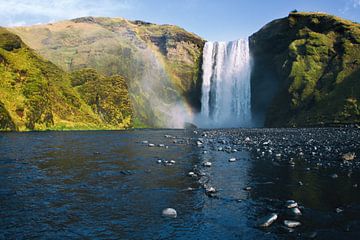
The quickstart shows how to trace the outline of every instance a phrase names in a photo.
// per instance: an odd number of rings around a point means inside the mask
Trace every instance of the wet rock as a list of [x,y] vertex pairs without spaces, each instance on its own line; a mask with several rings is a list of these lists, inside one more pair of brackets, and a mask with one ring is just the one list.
[[297,221],[289,220],[284,220],[284,225],[289,228],[295,228],[302,225],[301,224],[301,223]]
[[227,161],[231,162],[235,162],[236,160],[236,158],[231,158]]
[[207,194],[213,194],[217,192],[217,190],[213,187],[209,186],[205,188],[206,195]]
[[289,163],[290,166],[294,167],[295,166],[295,162],[292,160],[290,160]]
[[355,159],[356,155],[354,152],[350,152],[342,155],[342,160],[347,161],[353,161]]
[[277,220],[278,216],[276,213],[273,213],[269,215],[262,218],[258,221],[258,225],[261,227],[268,227],[274,222]]
[[334,173],[335,174],[331,174],[330,177],[334,179],[338,178],[338,175]]
[[204,144],[200,141],[198,141],[195,143],[199,146],[202,146]]
[[92,154],[96,155],[100,155],[101,153],[99,152],[95,152]]
[[150,143],[149,145],[148,143],[148,147],[155,147],[155,144]]
[[193,172],[192,171],[188,173],[188,177],[189,176],[193,177],[198,176]]
[[335,212],[339,214],[340,213],[344,211],[344,210],[340,208],[336,208],[335,211]]
[[170,160],[169,163],[171,164],[175,164],[177,162],[174,160]]
[[290,214],[294,216],[301,216],[302,214],[299,208],[296,207],[294,208],[289,209]]
[[249,137],[246,137],[244,141],[247,142],[251,141]]
[[148,144],[149,142],[145,140],[145,141],[140,142],[143,144]]
[[162,160],[160,159],[156,161],[158,162],[156,163],[161,164],[162,162]]
[[212,165],[212,163],[210,162],[204,162],[203,165],[205,167],[211,167]]
[[165,144],[158,144],[158,147],[165,147]]
[[285,207],[290,209],[291,208],[297,208],[298,207],[298,203],[296,201],[292,200],[287,200],[285,204]]
[[245,191],[249,191],[253,189],[249,186],[248,186],[244,188]]
[[293,228],[290,228],[285,226],[281,226],[280,230],[281,228],[282,232],[288,233],[291,233],[295,231]]
[[162,211],[162,216],[164,217],[175,218],[177,217],[177,213],[175,209],[171,208],[167,208]]

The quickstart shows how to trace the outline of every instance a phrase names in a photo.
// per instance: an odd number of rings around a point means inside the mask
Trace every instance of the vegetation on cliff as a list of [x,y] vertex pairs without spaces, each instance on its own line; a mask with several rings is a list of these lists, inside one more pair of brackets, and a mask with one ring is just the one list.
[[92,109],[96,113],[101,116],[101,118],[105,123],[113,126],[126,127],[132,126],[132,107],[130,101],[127,84],[124,78],[118,75],[108,77],[98,74],[96,70],[92,69],[83,69],[72,73],[71,81],[73,86],[79,93],[81,97]]
[[[265,126],[301,126],[360,123],[360,24],[322,13],[313,13],[291,12],[288,17],[273,21],[251,36],[251,50],[255,61],[252,79],[253,110],[255,114],[262,111],[266,111],[265,120]],[[272,98],[270,106],[266,106],[266,97]]]
[[[108,84],[114,82],[111,86],[119,93],[116,99],[111,99],[115,102],[118,101],[124,104],[127,107],[118,111],[112,110],[116,116],[114,122],[107,121],[106,114],[100,111],[92,109],[92,105],[88,101],[86,94],[93,88],[91,84],[83,83],[84,87],[80,87],[72,88],[70,75],[60,69],[55,65],[39,56],[24,44],[19,37],[3,28],[0,29],[0,130],[16,130],[23,131],[27,130],[66,129],[113,129],[123,128],[131,126],[129,104],[129,99],[126,95],[127,89],[122,77],[99,78],[99,82],[103,80]],[[104,109],[108,111],[108,105],[114,106],[106,102]]]
[[[205,40],[176,26],[152,24],[140,21],[131,21],[121,18],[102,18],[85,17],[77,19],[50,24],[8,29],[17,34],[32,48],[36,50],[39,54],[48,59],[68,72],[75,71],[85,68],[92,68],[107,76],[118,75],[124,76],[127,81],[134,110],[134,114],[139,124],[145,123],[151,126],[166,126],[167,119],[163,117],[164,113],[170,111],[167,106],[174,105],[179,102],[185,102],[196,111],[200,109],[201,81],[201,68],[202,50]],[[162,99],[155,104],[152,104],[159,95]]]

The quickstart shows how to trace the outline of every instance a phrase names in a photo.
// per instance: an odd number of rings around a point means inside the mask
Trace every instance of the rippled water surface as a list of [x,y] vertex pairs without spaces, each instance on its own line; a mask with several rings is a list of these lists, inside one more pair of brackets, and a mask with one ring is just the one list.
[[[332,237],[339,239],[360,239],[360,185],[359,158],[349,163],[340,161],[343,153],[354,152],[359,156],[360,131],[355,129],[266,130],[255,129],[251,130],[211,130],[207,131],[173,130],[154,130],[75,132],[0,133],[0,239],[181,239],[301,239],[305,238],[328,239]],[[295,217],[287,215],[284,203],[291,198],[299,203],[303,216]],[[258,220],[272,212],[280,215],[276,223],[265,229],[258,227]],[[178,214],[177,218],[163,218],[160,212],[167,207],[175,208]],[[294,230],[285,228],[282,222],[286,219],[298,220],[302,225]],[[217,193],[209,197],[203,189],[210,186],[216,188]],[[211,168],[201,166],[206,161],[212,162]],[[191,170],[199,176],[193,177],[187,176]],[[175,159],[174,165],[163,163]],[[236,158],[235,162],[227,161],[232,157]],[[154,143],[155,147],[149,147],[148,143]]]

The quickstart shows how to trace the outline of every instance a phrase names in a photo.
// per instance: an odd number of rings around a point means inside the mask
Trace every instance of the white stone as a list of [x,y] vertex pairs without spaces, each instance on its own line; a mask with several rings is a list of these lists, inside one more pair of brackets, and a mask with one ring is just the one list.
[[287,227],[291,228],[295,228],[302,225],[301,224],[301,223],[297,221],[288,220],[284,220],[284,225]]
[[205,162],[204,161],[203,166],[207,167],[211,167],[212,165],[212,163],[210,162]]
[[171,208],[167,208],[162,211],[162,216],[165,217],[175,218],[177,217],[177,213],[175,209]]
[[273,222],[277,220],[278,216],[276,213],[274,213],[270,214],[270,215],[263,218],[259,220],[259,226],[262,227],[269,227]]

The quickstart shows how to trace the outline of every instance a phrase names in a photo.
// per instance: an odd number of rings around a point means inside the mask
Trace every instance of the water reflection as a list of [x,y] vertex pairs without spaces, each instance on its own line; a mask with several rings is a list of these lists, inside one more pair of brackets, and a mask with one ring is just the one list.
[[[31,133],[0,133],[0,239],[58,238],[143,239],[263,239],[296,238],[300,232],[306,234],[316,230],[320,239],[329,236],[352,238],[359,237],[360,195],[352,186],[360,180],[359,172],[353,172],[350,179],[347,172],[336,171],[339,176],[336,180],[329,177],[336,170],[332,168],[318,168],[300,159],[295,159],[295,167],[270,157],[259,157],[259,153],[249,152],[240,144],[235,144],[231,138],[225,134],[220,138],[210,136],[204,139],[204,144],[197,146],[196,141],[202,135],[190,131],[168,130],[109,132],[53,132]],[[283,209],[283,204],[286,199],[294,199],[303,206],[302,227],[294,233],[283,232],[281,222],[286,216]],[[257,219],[270,212],[278,212],[281,216],[279,221],[267,230],[257,228]],[[201,182],[205,179],[207,185],[215,187],[218,191],[217,197],[208,197],[197,180]],[[161,210],[168,207],[174,207],[178,212],[178,217],[171,220],[161,217]],[[206,174],[201,178],[193,178],[186,175],[195,168]],[[158,159],[176,161],[175,165],[169,166],[156,163]],[[146,140],[156,145],[163,144],[169,147],[149,147],[141,142]],[[204,161],[213,162],[210,168],[201,166]],[[334,211],[339,206],[344,212],[339,214]],[[231,151],[218,150],[231,145]],[[238,160],[231,163],[227,160],[233,156]],[[175,137],[163,137],[168,134]],[[243,190],[251,186],[251,190]],[[189,191],[189,186],[195,190]]]

